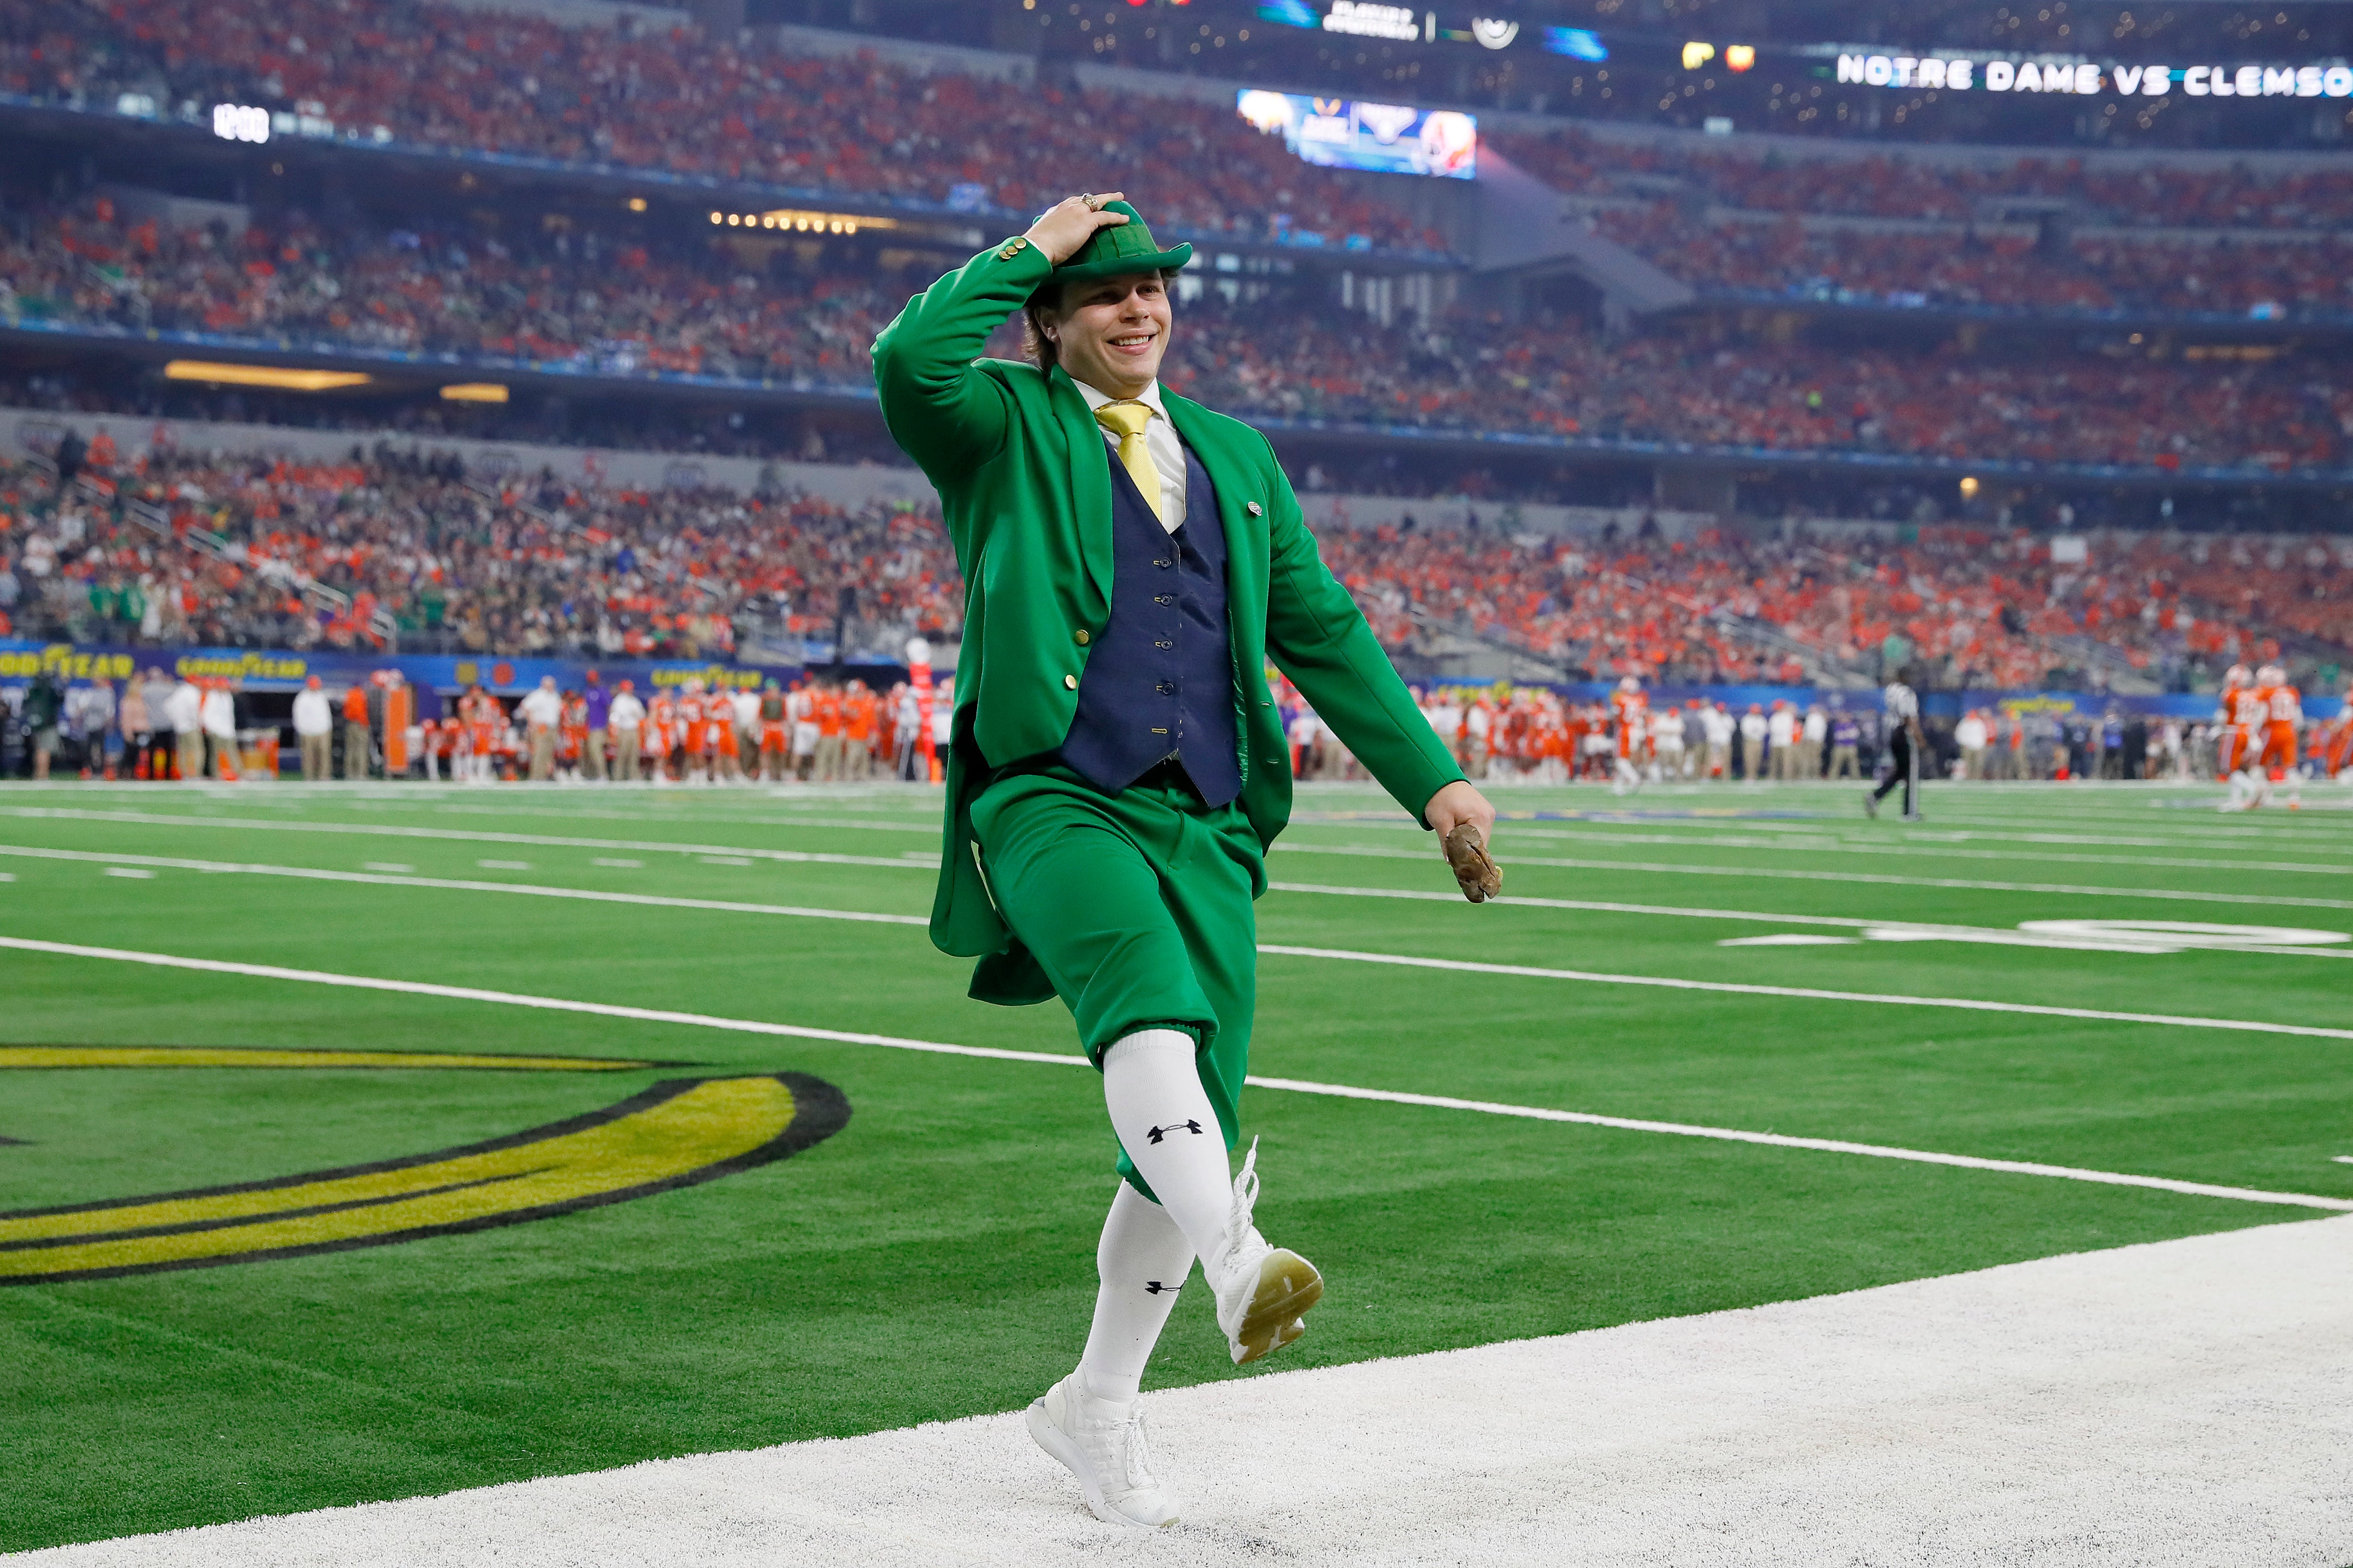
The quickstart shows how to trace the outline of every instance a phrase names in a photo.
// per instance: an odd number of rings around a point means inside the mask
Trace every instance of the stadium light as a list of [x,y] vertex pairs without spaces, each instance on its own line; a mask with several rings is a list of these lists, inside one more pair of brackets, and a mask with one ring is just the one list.
[[509,387],[500,384],[447,384],[439,388],[439,397],[448,401],[504,405],[509,401]]
[[1979,491],[1979,480],[1974,476],[1964,476],[1959,481],[1958,487],[1960,495],[1966,500],[1973,500]]
[[642,213],[648,210],[648,203],[644,197],[629,197],[626,204],[627,209],[633,213]]
[[1716,52],[1715,47],[1710,43],[1700,41],[1687,41],[1683,45],[1681,56],[1682,63],[1685,69],[1697,69],[1715,58]]
[[371,384],[372,376],[362,373],[184,360],[168,361],[164,373],[168,380],[254,386],[308,392],[327,391]]

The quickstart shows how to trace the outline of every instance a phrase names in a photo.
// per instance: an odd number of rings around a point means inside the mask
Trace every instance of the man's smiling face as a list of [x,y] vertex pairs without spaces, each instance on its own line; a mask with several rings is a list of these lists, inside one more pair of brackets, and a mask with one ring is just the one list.
[[1060,364],[1072,377],[1114,397],[1134,397],[1157,377],[1172,329],[1171,303],[1166,287],[1157,271],[1073,283],[1066,286],[1060,311],[1046,314],[1045,321],[1056,342]]

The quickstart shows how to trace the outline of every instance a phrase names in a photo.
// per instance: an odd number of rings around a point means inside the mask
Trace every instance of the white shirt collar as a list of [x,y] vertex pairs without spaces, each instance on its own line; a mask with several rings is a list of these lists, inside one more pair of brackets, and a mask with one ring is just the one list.
[[[1072,377],[1072,382],[1087,403],[1091,413],[1111,403],[1128,400],[1114,398],[1086,383]],[[1160,385],[1155,378],[1134,401],[1142,402],[1165,421],[1168,420]]]

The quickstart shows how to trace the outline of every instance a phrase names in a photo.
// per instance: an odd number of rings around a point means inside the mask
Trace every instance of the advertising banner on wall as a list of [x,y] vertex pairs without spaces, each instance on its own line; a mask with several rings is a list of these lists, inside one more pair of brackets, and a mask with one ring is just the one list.
[[[362,683],[378,670],[398,669],[408,683],[449,696],[478,683],[501,696],[519,696],[552,674],[563,689],[577,689],[592,668],[607,686],[628,678],[642,690],[677,687],[694,679],[713,689],[756,689],[771,678],[786,684],[806,675],[805,668],[711,662],[359,654],[332,649],[300,651],[224,648],[138,648],[0,638],[0,685],[18,685],[44,668],[62,682],[128,679],[152,668],[192,678],[224,679],[250,692],[292,692],[314,674],[332,689]],[[1950,720],[1969,710],[2073,716],[2116,712],[2198,721],[2213,719],[2217,700],[2212,693],[2133,694],[1975,689],[1922,693],[1922,707],[1930,717]],[[1881,691],[1796,686],[1661,684],[1648,689],[1653,707],[1721,701],[1736,712],[1781,700],[1852,712],[1878,712]],[[1541,683],[1573,702],[1605,702],[1612,682]],[[2331,721],[2345,709],[2341,696],[2309,690],[2301,698],[2307,718]],[[1467,692],[1488,688],[1493,682],[1469,678],[1424,683]],[[860,672],[870,681],[907,678],[893,667]]]
[[545,676],[554,676],[561,689],[578,689],[592,668],[607,686],[628,678],[641,691],[680,686],[691,678],[713,689],[757,689],[771,678],[786,683],[804,675],[803,668],[718,662],[615,660],[432,655],[377,655],[331,649],[300,651],[202,647],[130,647],[0,639],[0,684],[20,684],[44,669],[63,682],[130,679],[153,668],[174,676],[229,680],[245,691],[291,692],[316,675],[331,689],[363,683],[378,671],[397,669],[409,685],[453,695],[478,683],[496,694],[513,696],[533,689]]

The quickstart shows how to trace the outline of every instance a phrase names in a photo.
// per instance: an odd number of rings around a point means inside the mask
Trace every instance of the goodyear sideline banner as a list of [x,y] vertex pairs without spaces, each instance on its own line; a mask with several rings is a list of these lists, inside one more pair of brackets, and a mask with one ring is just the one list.
[[770,679],[786,682],[803,676],[803,668],[712,662],[580,659],[427,655],[379,655],[329,649],[301,651],[208,647],[132,647],[0,639],[0,684],[19,684],[45,669],[62,681],[124,680],[154,667],[176,676],[232,679],[249,691],[291,691],[315,674],[330,688],[362,683],[378,670],[398,669],[407,683],[451,693],[478,683],[498,693],[528,691],[551,674],[564,689],[578,689],[592,668],[608,688],[620,679],[631,679],[641,690],[676,686],[695,678],[714,688],[755,689]]

